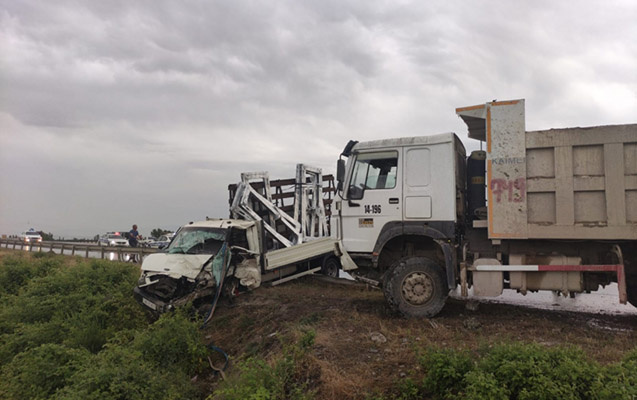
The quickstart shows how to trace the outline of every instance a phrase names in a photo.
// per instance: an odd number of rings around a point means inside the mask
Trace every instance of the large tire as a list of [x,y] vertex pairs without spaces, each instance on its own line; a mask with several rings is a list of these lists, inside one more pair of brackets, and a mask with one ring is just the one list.
[[393,311],[401,314],[406,317],[432,317],[438,314],[444,306],[449,293],[442,267],[430,259],[423,257],[408,257],[400,260],[393,264],[384,281],[384,293],[390,307]]
[[327,276],[335,278],[339,278],[339,273],[341,266],[339,259],[335,257],[327,257],[323,262],[321,269],[321,273]]

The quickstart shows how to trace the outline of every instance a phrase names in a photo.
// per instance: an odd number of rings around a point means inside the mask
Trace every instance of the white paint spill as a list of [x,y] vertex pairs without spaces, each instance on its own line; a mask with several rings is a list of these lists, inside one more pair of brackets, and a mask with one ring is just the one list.
[[[576,294],[575,298],[560,296],[550,291],[530,292],[525,296],[512,289],[505,289],[502,295],[495,297],[490,297],[472,296],[472,289],[469,290],[470,298],[482,302],[487,302],[516,305],[521,305],[534,308],[542,309],[619,315],[637,315],[637,308],[629,304],[623,305],[619,303],[617,283],[613,283],[590,294],[584,293],[580,294]],[[452,298],[464,299],[460,294],[459,288],[451,293]]]

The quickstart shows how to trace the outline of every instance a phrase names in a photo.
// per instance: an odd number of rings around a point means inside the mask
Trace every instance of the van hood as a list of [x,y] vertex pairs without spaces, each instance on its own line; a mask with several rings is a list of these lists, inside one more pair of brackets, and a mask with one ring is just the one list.
[[200,272],[205,262],[214,256],[210,254],[178,254],[158,253],[147,256],[144,260],[141,268],[142,272],[158,273],[163,274],[175,279],[183,277],[194,280]]

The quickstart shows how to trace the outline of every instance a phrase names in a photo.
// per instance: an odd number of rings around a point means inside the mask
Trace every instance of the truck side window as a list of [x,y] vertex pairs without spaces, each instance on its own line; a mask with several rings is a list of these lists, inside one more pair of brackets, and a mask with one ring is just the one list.
[[366,153],[358,154],[355,163],[352,176],[351,185],[363,188],[367,190],[380,189],[390,189],[396,186],[397,165],[398,157],[397,152],[391,151],[384,151],[386,152]]

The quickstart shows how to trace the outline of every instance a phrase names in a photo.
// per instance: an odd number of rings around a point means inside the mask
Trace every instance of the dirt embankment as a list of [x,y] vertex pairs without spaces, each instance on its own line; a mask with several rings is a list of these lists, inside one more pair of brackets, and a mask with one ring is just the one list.
[[450,299],[440,315],[433,319],[404,319],[390,314],[381,291],[357,285],[342,285],[311,277],[278,287],[263,288],[236,298],[233,304],[220,307],[205,333],[207,340],[222,348],[236,361],[249,356],[276,357],[281,350],[282,338],[309,327],[317,333],[310,355],[315,389],[319,398],[363,398],[371,392],[382,392],[403,377],[420,375],[417,359],[418,351],[429,346],[472,349],[504,342],[532,342],[548,345],[573,345],[581,347],[590,357],[602,363],[619,361],[625,352],[637,346],[637,318],[633,316],[605,315],[539,310],[510,305],[482,303],[475,312],[467,310],[464,302]]

